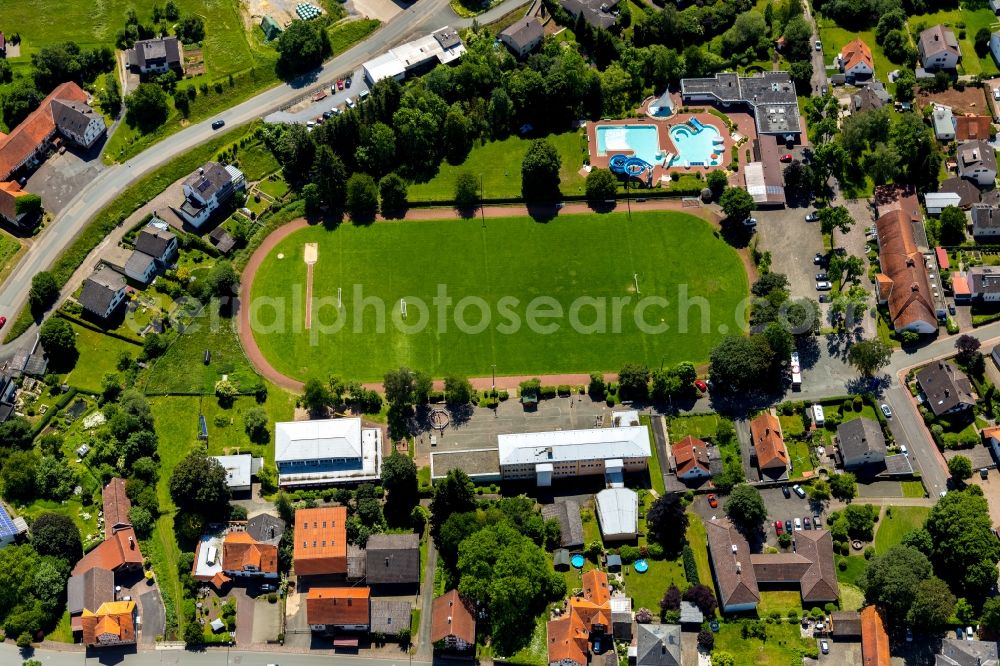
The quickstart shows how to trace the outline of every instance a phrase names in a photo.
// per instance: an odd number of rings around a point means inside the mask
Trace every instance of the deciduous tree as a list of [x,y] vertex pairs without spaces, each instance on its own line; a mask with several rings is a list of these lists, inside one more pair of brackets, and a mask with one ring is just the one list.
[[743,529],[753,529],[759,527],[767,516],[767,510],[759,491],[752,486],[744,483],[735,486],[725,503],[724,509],[728,517]]
[[529,202],[556,202],[561,196],[559,192],[561,160],[558,152],[550,142],[544,139],[536,139],[530,145],[522,162],[521,172],[522,178],[522,197]]
[[31,542],[37,552],[41,555],[51,555],[72,564],[76,563],[83,555],[81,539],[79,531],[72,519],[67,516],[52,512],[44,512],[36,518],[31,527]]
[[745,189],[736,187],[728,187],[722,194],[719,199],[719,204],[729,220],[741,222],[747,218],[754,209],[755,205],[752,197]]
[[854,343],[850,348],[848,354],[848,362],[865,377],[871,377],[888,364],[891,358],[892,349],[888,344],[877,338],[864,340]]
[[220,519],[229,512],[226,510],[230,497],[226,471],[218,461],[203,454],[195,451],[180,461],[174,469],[169,480],[169,491],[174,502],[181,510],[201,514],[207,517]]

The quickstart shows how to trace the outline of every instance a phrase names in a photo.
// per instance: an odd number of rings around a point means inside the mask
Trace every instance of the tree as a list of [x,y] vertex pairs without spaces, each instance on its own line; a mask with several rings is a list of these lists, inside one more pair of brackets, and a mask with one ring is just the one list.
[[676,585],[671,584],[664,594],[664,595],[660,602],[660,609],[665,612],[672,611],[679,611],[682,599],[680,590]]
[[705,616],[712,617],[718,605],[712,588],[701,584],[690,586],[683,594],[683,599],[695,603]]
[[380,206],[383,212],[401,212],[405,210],[408,204],[407,197],[407,185],[405,181],[395,173],[390,173],[382,178],[379,182]]
[[434,486],[434,493],[430,508],[432,516],[432,526],[436,536],[441,526],[455,513],[463,513],[471,511],[476,508],[476,503],[473,482],[463,470],[451,469],[444,479]]
[[230,262],[222,260],[215,264],[205,279],[211,294],[220,297],[232,297],[238,292],[239,276]]
[[963,455],[956,455],[948,460],[947,465],[949,473],[957,485],[960,486],[967,480],[972,477],[973,472],[971,460],[967,457]]
[[[40,214],[42,210],[42,198],[35,194],[27,193],[19,196],[15,200],[15,214],[20,217],[31,218]],[[24,224],[28,223],[28,219],[24,219]]]
[[1000,558],[1000,543],[992,534],[987,502],[978,486],[973,485],[964,490],[949,492],[938,500],[928,516],[925,527],[931,538],[934,549],[931,555],[935,573],[948,583],[953,592],[970,600],[981,600],[996,580],[995,566]]
[[243,417],[245,431],[250,440],[256,443],[265,443],[269,440],[268,423],[269,421],[267,412],[262,406],[255,406],[248,410]]
[[169,345],[168,340],[166,336],[152,332],[148,332],[144,338],[143,343],[143,354],[146,359],[152,359],[161,356],[167,349]]
[[848,352],[848,361],[863,377],[871,377],[891,361],[892,348],[882,340],[876,338],[857,342],[851,346]]
[[221,517],[228,513],[227,508],[230,497],[226,471],[217,460],[201,453],[194,451],[180,461],[174,469],[169,480],[169,491],[174,502],[181,510],[201,514],[207,517]]
[[1000,597],[990,597],[983,605],[980,617],[980,623],[982,627],[992,632],[1000,631]]
[[823,478],[819,478],[805,488],[810,499],[814,502],[819,502],[829,500],[831,496],[831,492],[830,483]]
[[467,377],[456,375],[450,375],[445,378],[444,385],[444,390],[446,402],[450,405],[458,406],[470,404],[474,392],[472,386]]
[[149,537],[152,531],[154,524],[154,519],[149,510],[141,506],[134,506],[129,509],[128,515],[129,519],[137,535],[141,539],[145,539]]
[[391,455],[385,458],[382,465],[382,484],[387,494],[385,509],[386,518],[391,525],[402,526],[408,521],[413,508],[419,502],[417,471],[414,461],[407,455],[394,451]]
[[36,470],[40,457],[33,451],[16,451],[7,458],[0,470],[0,485],[2,485],[3,495],[7,500],[28,500],[32,498],[35,492],[36,476]]
[[45,96],[27,79],[18,79],[7,87],[6,95],[0,96],[0,112],[6,125],[12,128],[17,126],[33,111],[38,108]]
[[41,555],[51,555],[74,565],[83,555],[81,539],[79,531],[72,519],[67,516],[51,512],[44,512],[36,518],[31,527],[31,542],[36,551]]
[[727,516],[739,526],[746,529],[752,529],[760,526],[763,522],[767,515],[767,510],[759,491],[755,488],[742,482],[734,487],[724,506]]
[[372,220],[378,212],[378,189],[373,178],[368,174],[356,172],[348,179],[346,189],[346,208],[350,212],[352,220],[356,222],[362,222]]
[[302,187],[302,196],[304,203],[304,208],[306,216],[311,219],[319,217],[322,211],[323,201],[320,188],[316,183],[308,183]]
[[808,60],[800,60],[791,63],[789,66],[789,75],[797,89],[804,90],[808,90],[811,86],[811,80],[814,72],[812,63]]
[[478,206],[480,201],[479,192],[479,181],[471,172],[463,171],[456,176],[455,189],[455,206],[461,210],[471,210]]
[[972,358],[974,354],[978,353],[981,346],[981,342],[977,337],[967,334],[963,334],[957,338],[955,345],[958,354],[958,358],[962,363],[966,363]]
[[956,606],[956,598],[950,591],[946,583],[935,575],[918,582],[914,597],[906,616],[906,623],[919,631],[930,632],[939,631],[945,627]]
[[991,33],[989,29],[990,28],[982,27],[976,33],[974,37],[974,49],[977,55],[981,58],[990,52],[990,43]]
[[312,378],[307,380],[304,386],[303,402],[305,407],[312,413],[319,413],[325,411],[332,403],[331,395],[326,385],[317,379]]
[[291,78],[320,66],[325,58],[331,54],[331,47],[324,23],[295,20],[281,33],[275,46],[279,54],[276,70],[282,78]]
[[472,146],[473,132],[469,118],[458,108],[454,108],[446,114],[442,128],[443,140],[446,147],[445,152],[448,162],[453,165],[463,164]]
[[362,141],[356,152],[356,159],[359,165],[363,166],[368,172],[376,176],[380,176],[390,171],[396,162],[396,136],[394,130],[386,124],[381,122],[376,122],[362,131]]
[[347,176],[346,168],[339,155],[335,154],[329,145],[320,145],[316,150],[310,174],[310,179],[318,188],[320,199],[330,208],[338,210],[343,208],[345,196]]
[[59,295],[59,287],[51,273],[42,271],[33,276],[31,286],[29,293],[29,304],[33,313],[40,313],[55,303]]
[[734,656],[729,652],[721,650],[714,650],[711,654],[711,664],[714,666],[736,666],[736,661]]
[[849,472],[837,474],[831,475],[829,480],[831,492],[835,498],[848,502],[856,496],[857,490],[856,478],[854,474]]
[[730,187],[724,191],[719,199],[719,204],[729,220],[740,222],[746,219],[755,208],[755,204],[752,196],[744,188]]
[[965,214],[960,208],[953,206],[948,206],[942,210],[939,220],[940,240],[942,245],[949,246],[954,246],[962,244],[966,238],[966,227],[967,223]]
[[650,541],[658,543],[663,547],[665,552],[673,556],[680,552],[685,543],[685,535],[688,523],[688,517],[679,494],[671,493],[656,498],[646,515],[648,536]]
[[843,234],[848,233],[854,222],[850,215],[849,211],[843,206],[822,208],[816,212],[819,218],[822,234],[831,234],[831,245],[835,246],[833,235],[834,231],[839,231]]
[[713,197],[718,198],[724,191],[728,184],[728,177],[725,171],[719,170],[713,170],[706,177],[706,185],[713,192]]
[[622,400],[645,400],[648,394],[648,386],[650,379],[650,371],[646,366],[634,364],[625,364],[619,372],[619,395]]
[[182,17],[175,26],[175,34],[182,43],[187,44],[191,44],[203,41],[205,37],[205,29],[203,20],[197,15],[189,14]]
[[166,122],[169,112],[167,101],[167,95],[161,87],[153,83],[143,82],[130,94],[125,99],[126,112],[125,121],[129,126],[137,129],[144,134],[151,133]]
[[602,373],[595,372],[590,374],[590,379],[587,390],[589,396],[595,400],[602,400],[606,397],[607,387]]
[[714,385],[722,390],[737,393],[742,391],[759,390],[767,381],[775,357],[766,340],[761,336],[754,335],[749,337],[735,336],[728,336],[711,351],[710,358],[710,376]]
[[558,200],[561,196],[559,191],[561,159],[555,147],[548,141],[544,139],[535,139],[530,145],[522,162],[521,172],[522,178],[522,197],[529,202],[553,202]]
[[592,203],[601,203],[607,200],[611,200],[615,198],[618,186],[618,178],[607,169],[593,168],[587,176],[585,188],[587,199]]
[[44,455],[39,461],[35,469],[36,475],[35,481],[37,493],[40,497],[57,501],[64,501],[71,497],[78,480],[77,472],[69,464],[60,451],[58,455]]
[[931,573],[931,566],[926,556],[915,549],[897,544],[885,552],[878,554],[869,561],[865,572],[858,582],[864,591],[866,600],[887,610],[889,618],[905,618],[913,602],[919,582],[929,577]]
[[900,163],[900,156],[894,147],[881,142],[876,144],[870,153],[866,155],[864,161],[865,167],[874,180],[875,184],[885,184],[895,179],[899,171]]
[[934,547],[932,540],[926,529],[921,527],[912,529],[905,534],[901,542],[902,545],[912,547],[926,555],[930,556],[933,551]]
[[55,364],[63,367],[75,360],[77,355],[76,340],[76,333],[68,321],[59,317],[48,317],[39,329],[39,339],[45,352]]

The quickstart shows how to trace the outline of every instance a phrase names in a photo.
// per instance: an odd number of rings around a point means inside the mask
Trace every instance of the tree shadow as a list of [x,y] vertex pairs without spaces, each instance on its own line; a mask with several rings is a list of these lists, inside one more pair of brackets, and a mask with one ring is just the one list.
[[451,423],[455,425],[463,425],[469,421],[474,414],[475,408],[471,403],[468,403],[463,405],[448,405],[448,411],[451,419]]
[[716,232],[716,236],[722,238],[726,243],[735,248],[740,249],[746,249],[749,245],[754,232],[740,222],[727,219],[720,224],[720,231]]
[[561,207],[561,204],[545,203],[547,204],[537,203],[528,203],[527,206],[528,215],[536,222],[545,223],[549,222],[556,218]]
[[397,220],[405,218],[406,215],[409,209],[406,205],[404,207],[396,209],[388,210],[383,210],[381,214],[384,219],[392,219]]
[[799,354],[801,368],[811,368],[815,366],[821,357],[819,342],[817,336],[811,335],[806,336],[799,336],[796,340],[796,348]]
[[468,220],[473,219],[477,215],[479,208],[478,204],[473,206],[461,206],[463,207],[456,206],[455,210],[461,218]]

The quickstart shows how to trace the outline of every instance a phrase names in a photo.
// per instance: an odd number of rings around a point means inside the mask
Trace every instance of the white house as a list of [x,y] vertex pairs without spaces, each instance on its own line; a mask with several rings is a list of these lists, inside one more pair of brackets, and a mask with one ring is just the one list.
[[133,48],[127,50],[126,55],[128,66],[142,75],[153,74],[161,74],[174,69],[183,75],[183,46],[176,36],[166,36],[168,37],[136,41]]
[[148,284],[159,270],[167,266],[176,254],[178,246],[177,237],[168,230],[167,223],[154,217],[152,222],[138,233],[135,243],[135,249],[124,266],[124,271],[126,276],[143,284]]
[[54,99],[51,103],[51,111],[56,126],[63,135],[77,144],[85,148],[89,148],[104,134],[106,127],[103,116],[93,111],[91,107],[84,103],[65,99]]
[[957,148],[957,156],[959,175],[981,186],[994,185],[997,175],[997,165],[995,153],[991,145],[983,140],[974,140],[959,144]]
[[856,80],[870,78],[874,73],[874,63],[871,50],[863,40],[855,39],[844,46],[838,56],[838,64],[840,70],[848,81],[852,82]]
[[837,436],[844,467],[849,470],[871,464],[884,462],[886,454],[886,445],[883,433],[878,422],[867,418],[859,418],[845,422],[838,427]]
[[449,27],[444,27],[427,36],[400,45],[379,56],[363,63],[362,67],[366,82],[370,85],[389,77],[401,82],[407,75],[420,73],[440,64],[450,64],[458,60],[465,54],[466,50],[457,32]]
[[516,55],[522,58],[530,53],[542,43],[544,34],[541,24],[532,17],[526,17],[516,22],[501,32],[498,38]]
[[627,488],[608,488],[596,494],[596,512],[604,541],[618,541],[635,539],[638,527],[638,497],[635,491]]
[[643,426],[621,427],[498,435],[499,460],[502,479],[535,479],[538,486],[551,486],[553,479],[603,474],[611,484],[622,483],[622,473],[646,470],[651,452],[648,427]]
[[245,187],[245,178],[240,170],[230,165],[224,166],[216,162],[208,162],[185,180],[182,187],[185,200],[176,211],[186,222],[197,228],[203,225],[217,208],[232,198],[235,192]]
[[228,486],[232,492],[249,492],[252,487],[252,476],[258,472],[263,463],[263,458],[256,458],[249,454],[214,456],[212,457],[220,463],[226,472]]
[[279,486],[320,486],[341,483],[354,483],[377,480],[380,476],[382,433],[378,428],[362,428],[360,417],[289,422],[279,422],[275,424],[275,460],[278,470]]
[[78,300],[85,310],[102,319],[108,319],[124,299],[126,294],[126,282],[122,274],[108,267],[103,267],[83,281],[83,290]]
[[129,257],[123,268],[125,275],[129,278],[143,284],[148,284],[156,274],[157,267],[156,260],[151,256],[140,251],[136,250]]
[[935,105],[932,114],[932,123],[936,139],[940,141],[951,141],[955,139],[955,122],[953,113],[950,107],[942,105]]
[[922,66],[926,71],[953,70],[961,60],[962,55],[959,44],[953,31],[939,24],[927,29],[920,33],[918,40],[918,50]]

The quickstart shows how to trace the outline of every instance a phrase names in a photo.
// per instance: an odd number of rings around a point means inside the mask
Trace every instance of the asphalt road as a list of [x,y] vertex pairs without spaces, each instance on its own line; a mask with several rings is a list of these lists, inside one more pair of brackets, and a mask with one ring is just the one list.
[[810,46],[812,50],[812,57],[813,75],[811,80],[812,84],[812,93],[816,95],[820,94],[820,90],[827,82],[823,50],[817,51],[814,45],[816,41],[820,39],[817,26],[809,3],[807,1],[804,5],[804,16],[812,28],[812,43]]
[[[473,20],[458,18],[450,8],[448,0],[418,0],[411,7],[397,15],[368,39],[329,61],[320,69],[293,82],[279,85],[200,123],[191,126],[154,145],[126,163],[107,168],[83,188],[40,234],[0,289],[0,313],[12,320],[26,302],[31,279],[36,273],[46,270],[98,212],[112,201],[127,187],[171,160],[216,136],[210,125],[216,119],[224,119],[227,131],[277,111],[297,101],[319,86],[328,86],[343,72],[356,69],[364,62],[395,46],[448,25],[455,28],[467,27]],[[528,0],[508,0],[477,18],[481,24],[489,23],[519,6],[527,4]],[[11,345],[0,344],[0,360],[9,358],[18,342]],[[32,330],[20,340],[34,336]]]

